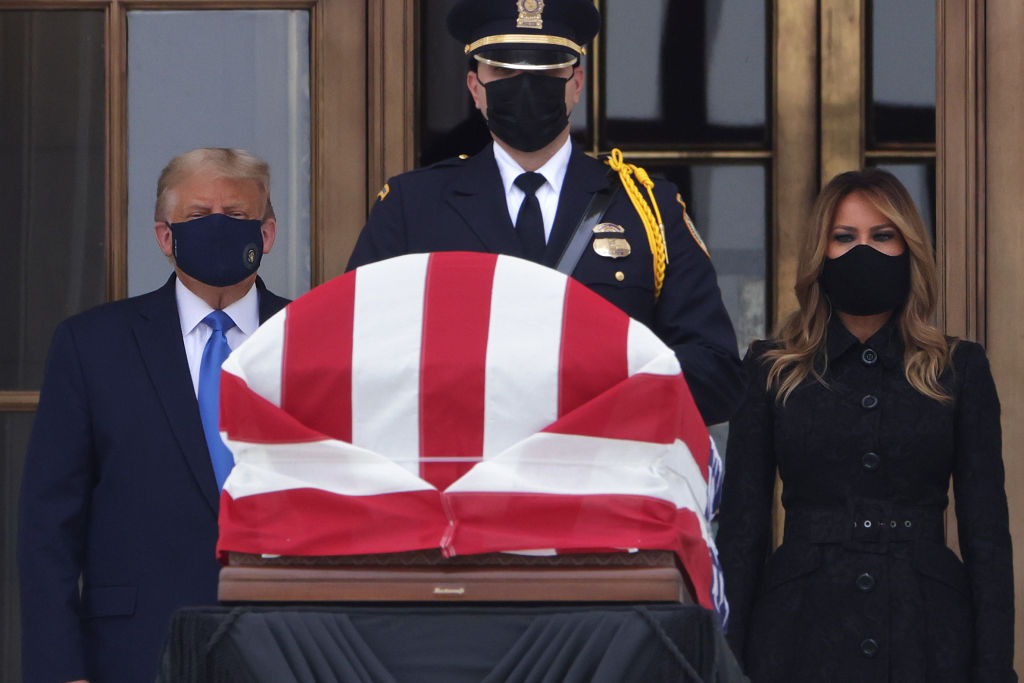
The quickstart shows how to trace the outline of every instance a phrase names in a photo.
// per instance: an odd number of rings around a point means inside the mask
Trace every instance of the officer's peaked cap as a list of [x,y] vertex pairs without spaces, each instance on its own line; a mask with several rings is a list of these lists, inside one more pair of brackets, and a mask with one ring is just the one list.
[[519,69],[550,69],[574,64],[585,51],[585,45],[593,39],[600,27],[600,16],[592,0],[460,0],[450,12],[447,19],[449,33],[465,45],[465,52],[483,63]]

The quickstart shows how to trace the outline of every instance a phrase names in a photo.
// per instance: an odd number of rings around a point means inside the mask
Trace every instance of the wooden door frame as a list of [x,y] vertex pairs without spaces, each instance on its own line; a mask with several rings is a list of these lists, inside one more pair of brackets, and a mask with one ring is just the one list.
[[[1020,264],[1024,257],[1024,237],[1020,225],[1020,189],[1024,184],[1024,111],[1020,106],[1019,84],[1024,80],[1024,49],[1018,37],[1024,28],[1024,8],[1018,0],[937,0],[938,105],[937,110],[937,250],[942,276],[943,313],[939,321],[947,333],[985,343],[1002,404],[1003,456],[1012,535],[1020,539],[1024,533],[1024,468],[1017,445],[1024,437],[1024,366],[1018,341],[1024,334],[1024,322],[1020,302]],[[1014,594],[1024,593],[1024,543],[1017,542],[1014,554]],[[1015,669],[1024,669],[1024,614],[1016,609]],[[955,546],[955,516],[947,510],[948,540]]]

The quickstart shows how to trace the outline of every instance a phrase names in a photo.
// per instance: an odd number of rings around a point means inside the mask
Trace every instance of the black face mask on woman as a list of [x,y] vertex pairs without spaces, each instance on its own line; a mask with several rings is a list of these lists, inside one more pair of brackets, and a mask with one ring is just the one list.
[[515,149],[525,152],[537,151],[553,141],[568,126],[568,116],[565,101],[565,85],[572,76],[566,79],[529,72],[525,72],[517,76],[494,80],[484,84],[487,100],[487,124],[493,134]]
[[868,245],[863,244],[854,247],[838,258],[825,260],[819,281],[832,306],[837,310],[852,315],[873,315],[895,310],[903,305],[909,293],[910,281],[910,258],[909,249],[896,256],[887,255]]

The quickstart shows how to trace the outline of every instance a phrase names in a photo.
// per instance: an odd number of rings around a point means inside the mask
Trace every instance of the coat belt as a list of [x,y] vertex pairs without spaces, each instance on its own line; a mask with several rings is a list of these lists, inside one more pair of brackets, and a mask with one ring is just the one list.
[[851,503],[847,509],[823,508],[800,506],[786,510],[784,535],[786,540],[802,540],[813,543],[876,542],[900,542],[920,540],[944,542],[944,518],[942,509],[934,507],[896,505],[888,502],[862,499]]

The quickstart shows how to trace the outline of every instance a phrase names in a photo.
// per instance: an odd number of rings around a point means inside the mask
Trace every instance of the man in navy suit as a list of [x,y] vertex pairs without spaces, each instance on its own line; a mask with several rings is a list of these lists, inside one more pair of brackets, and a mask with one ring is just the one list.
[[[702,416],[708,425],[728,420],[741,398],[743,383],[736,339],[706,249],[688,218],[678,190],[668,182],[655,182],[651,202],[643,182],[647,174],[628,180],[570,143],[568,115],[583,91],[584,73],[578,59],[601,25],[592,0],[462,0],[449,13],[448,28],[470,57],[467,87],[488,125],[494,142],[476,156],[449,160],[390,179],[382,190],[348,264],[349,268],[407,253],[442,251],[494,252],[529,258],[570,274],[650,328],[675,351]],[[594,214],[592,199],[605,193],[605,207],[599,219],[586,222],[583,217]],[[566,262],[562,255],[573,242],[584,247]],[[610,166],[621,168],[617,157]]]
[[269,201],[268,164],[240,149],[196,149],[173,159],[158,180],[155,229],[157,243],[174,265],[174,275],[157,291],[98,307],[65,320],[55,331],[26,461],[20,503],[18,561],[20,570],[24,680],[54,683],[84,679],[97,683],[130,683],[155,679],[160,651],[172,611],[180,606],[216,603],[218,569],[215,553],[219,492],[207,440],[218,428],[205,431],[198,404],[204,350],[214,335],[211,322],[222,310],[230,319],[221,332],[229,347],[235,347],[288,302],[268,291],[257,275],[260,259],[273,245],[277,227]]

